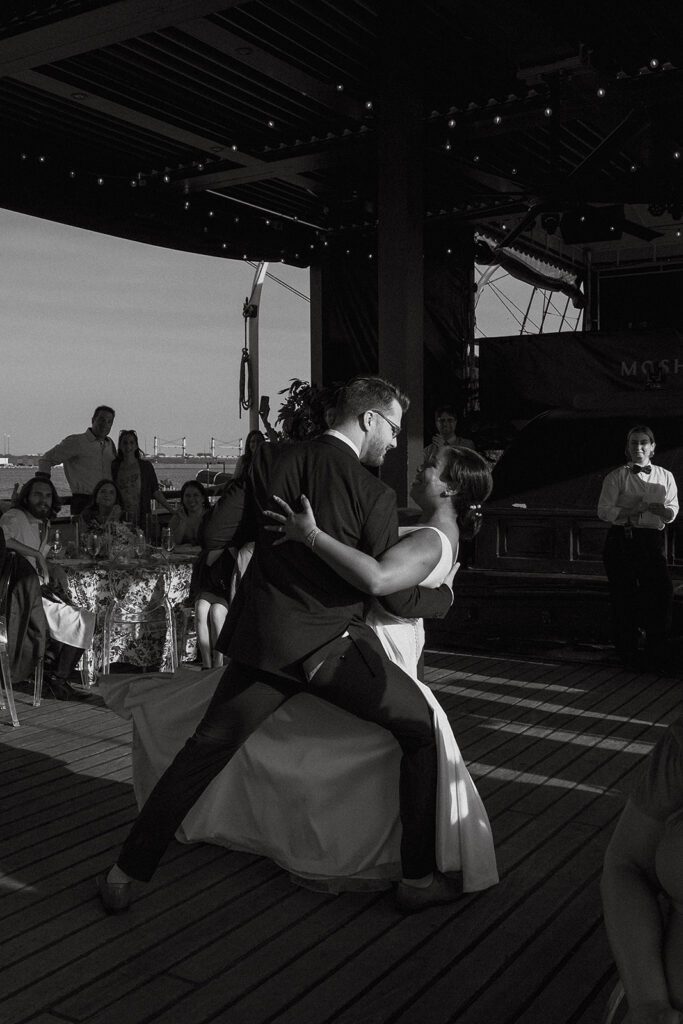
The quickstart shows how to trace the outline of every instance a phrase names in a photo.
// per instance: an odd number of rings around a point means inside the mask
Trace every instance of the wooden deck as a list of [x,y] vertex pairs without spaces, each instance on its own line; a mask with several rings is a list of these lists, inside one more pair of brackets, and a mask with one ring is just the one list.
[[0,793],[3,829],[0,883],[2,926],[1,1024],[198,1024],[209,1021],[236,1024],[447,1024],[590,1024],[600,1021],[615,976],[602,926],[598,887],[602,856],[634,768],[681,709],[682,681],[624,672],[608,665],[432,653],[427,656],[428,680],[439,693],[492,820],[502,879],[497,888],[406,919],[397,913],[389,893],[328,896],[293,887],[284,872],[266,860],[209,846],[173,845],[154,881],[146,887],[127,916],[104,918],[94,897],[93,877],[110,863],[136,811],[130,781],[129,726],[100,704],[47,703],[33,710],[19,694],[20,730],[1,725]]

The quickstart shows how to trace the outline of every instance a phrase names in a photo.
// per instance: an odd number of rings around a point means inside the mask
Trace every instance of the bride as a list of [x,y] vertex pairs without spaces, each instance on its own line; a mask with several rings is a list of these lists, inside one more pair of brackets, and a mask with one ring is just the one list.
[[[401,753],[390,733],[304,692],[287,701],[253,734],[185,818],[178,839],[209,841],[270,857],[302,884],[329,891],[385,887],[401,877],[397,774]],[[274,524],[268,528],[285,533],[279,542],[313,540],[313,552],[357,588],[378,597],[418,583],[437,588],[452,571],[460,538],[475,536],[481,521],[481,506],[492,486],[485,460],[469,449],[443,448],[418,471],[411,493],[423,511],[418,526],[405,529],[399,543],[376,560],[336,541],[318,529],[306,498],[297,514],[278,498],[282,513],[268,513]],[[412,676],[432,711],[437,741],[439,775],[437,799],[436,865],[443,872],[461,872],[463,891],[477,891],[498,883],[492,836],[486,812],[463,760],[445,714],[430,689],[417,680],[417,664],[424,641],[422,621],[395,618],[374,600],[367,617],[390,657]],[[103,688],[108,705],[134,720],[133,773],[138,803],[143,803],[159,776],[200,720],[223,670],[199,673],[184,668],[173,676],[113,677]],[[237,564],[244,571],[244,555]]]

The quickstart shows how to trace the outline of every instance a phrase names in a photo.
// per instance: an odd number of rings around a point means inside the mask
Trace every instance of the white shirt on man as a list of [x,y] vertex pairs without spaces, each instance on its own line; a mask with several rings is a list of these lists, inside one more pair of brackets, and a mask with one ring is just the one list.
[[111,465],[116,453],[115,445],[110,437],[99,439],[89,427],[84,433],[69,435],[48,451],[38,461],[38,471],[49,475],[51,468],[58,464],[63,463],[65,475],[72,494],[91,494],[98,482],[104,479],[112,479]]

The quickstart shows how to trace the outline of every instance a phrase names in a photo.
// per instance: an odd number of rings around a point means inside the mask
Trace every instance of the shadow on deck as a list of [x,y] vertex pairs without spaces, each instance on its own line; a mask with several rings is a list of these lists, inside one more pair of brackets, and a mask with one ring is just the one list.
[[2,922],[2,1024],[199,1024],[203,1022],[303,1024],[592,1024],[601,1020],[615,975],[602,926],[598,887],[603,853],[634,769],[680,710],[681,681],[631,673],[606,665],[433,652],[427,655],[427,680],[439,694],[492,821],[502,882],[495,888],[407,919],[399,916],[388,893],[321,895],[291,886],[286,873],[265,859],[208,846],[173,845],[153,882],[143,890],[130,915],[105,919],[94,897],[94,876],[109,865],[135,813],[130,777],[130,726],[101,705],[47,703],[37,710],[20,702],[21,729],[0,726],[3,749],[0,771],[3,830],[0,867]]

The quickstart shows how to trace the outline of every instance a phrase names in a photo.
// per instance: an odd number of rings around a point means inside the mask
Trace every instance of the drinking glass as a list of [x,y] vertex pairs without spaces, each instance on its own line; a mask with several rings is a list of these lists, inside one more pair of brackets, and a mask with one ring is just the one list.
[[102,544],[102,538],[100,534],[96,532],[88,533],[86,545],[89,553],[94,559],[98,556],[101,550]]
[[165,527],[162,529],[161,542],[162,549],[167,553],[170,553],[174,546],[170,528]]

